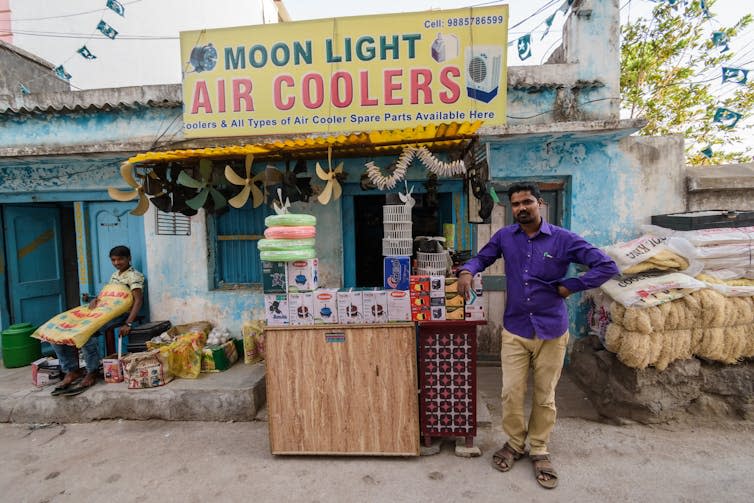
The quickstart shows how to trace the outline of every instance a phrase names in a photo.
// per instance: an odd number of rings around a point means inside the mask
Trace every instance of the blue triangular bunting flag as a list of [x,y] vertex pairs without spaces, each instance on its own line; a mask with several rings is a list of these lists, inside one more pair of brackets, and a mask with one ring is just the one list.
[[714,115],[713,122],[721,123],[725,127],[731,128],[735,126],[742,116],[742,114],[733,111],[725,108],[717,108]]
[[96,57],[85,45],[80,48],[77,51],[80,55],[86,59],[90,60],[92,59],[96,59]]
[[701,0],[700,3],[700,8],[705,18],[710,18],[711,16],[707,5],[705,0]]
[[713,153],[711,146],[707,146],[706,148],[701,151],[701,152],[705,157],[710,158],[712,157]]
[[531,34],[527,34],[517,39],[517,44],[518,54],[521,61],[528,59],[531,55]]
[[60,65],[54,69],[55,74],[61,79],[68,81],[73,77],[68,73],[67,73],[62,65]]
[[106,3],[107,8],[108,8],[121,16],[124,16],[124,7],[119,1],[115,0],[107,0],[107,5]]
[[554,21],[555,15],[556,13],[551,14],[553,15],[547,16],[549,17],[545,19],[545,22],[546,28],[540,40],[544,39],[544,37],[548,34],[551,27]]
[[118,33],[119,32],[102,20],[101,19],[97,26],[97,30],[99,30],[102,34],[111,39],[115,39]]
[[740,68],[724,67],[722,69],[722,83],[731,82],[742,85],[747,83],[748,70]]

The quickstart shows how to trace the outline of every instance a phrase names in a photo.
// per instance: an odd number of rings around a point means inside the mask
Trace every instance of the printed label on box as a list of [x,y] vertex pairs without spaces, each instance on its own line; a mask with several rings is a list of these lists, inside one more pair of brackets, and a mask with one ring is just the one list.
[[363,302],[362,291],[351,289],[339,290],[337,294],[338,315],[340,323],[349,324],[356,324],[364,322],[363,307]]
[[306,292],[316,290],[318,286],[318,258],[312,259],[289,262],[287,265],[288,291],[291,292]]
[[370,323],[383,323],[388,321],[387,292],[384,290],[364,290],[362,294],[364,314],[364,321]]
[[431,311],[428,306],[417,309],[412,309],[411,316],[412,321],[424,321],[431,320]]
[[409,289],[412,293],[419,292],[429,294],[430,290],[430,276],[418,275],[412,275],[409,282],[410,286]]
[[393,290],[387,292],[388,317],[389,321],[411,321],[411,309],[409,292],[406,290]]
[[409,290],[410,262],[410,257],[396,256],[384,258],[384,280],[383,285],[385,289],[398,290]]
[[263,293],[287,293],[287,273],[286,275],[287,266],[285,262],[278,262],[262,261]]
[[445,293],[445,276],[430,276],[430,297],[444,297]]
[[314,294],[311,292],[305,292],[301,293],[288,293],[289,315],[289,321],[290,325],[310,325],[314,324],[314,306],[313,302]]
[[334,324],[339,322],[337,307],[337,293],[338,289],[321,288],[313,292],[313,310],[315,323],[321,323]]
[[434,320],[445,320],[446,318],[446,308],[443,306],[432,306],[431,309],[431,319]]
[[264,297],[265,305],[265,309],[267,324],[272,326],[279,325],[289,325],[289,307],[287,297],[285,294],[265,294]]

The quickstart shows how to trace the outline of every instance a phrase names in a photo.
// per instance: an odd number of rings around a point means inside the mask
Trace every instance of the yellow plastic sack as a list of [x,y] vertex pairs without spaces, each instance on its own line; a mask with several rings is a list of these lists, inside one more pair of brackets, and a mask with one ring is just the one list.
[[242,330],[244,353],[244,364],[253,364],[263,360],[265,347],[264,346],[265,338],[264,333],[265,323],[256,320],[254,321],[247,321],[243,323]]
[[55,344],[71,345],[80,348],[88,341],[90,337],[108,322],[129,311],[132,305],[133,299],[130,289],[126,285],[112,284],[107,284],[100,293],[96,309],[90,309],[86,306],[77,307],[57,315],[42,325],[33,333],[32,337]]
[[[204,321],[172,326],[167,332],[174,340],[160,349],[168,352],[170,369],[176,377],[187,378],[197,378],[201,371],[202,351],[206,343],[207,337],[212,328],[211,323]],[[161,344],[154,344],[149,341],[146,346],[150,349],[157,348]]]
[[199,334],[195,333],[178,337],[174,342],[168,345],[166,349],[169,351],[169,357],[170,367],[175,376],[183,378],[197,378],[201,371],[202,351],[204,344]]

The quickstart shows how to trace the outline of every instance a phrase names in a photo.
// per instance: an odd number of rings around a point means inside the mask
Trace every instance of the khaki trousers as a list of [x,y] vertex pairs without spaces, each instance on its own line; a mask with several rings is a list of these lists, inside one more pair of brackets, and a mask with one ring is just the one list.
[[[562,336],[552,340],[529,339],[517,336],[503,329],[501,354],[502,372],[502,428],[509,438],[509,445],[518,452],[524,452],[527,435],[532,455],[549,454],[547,444],[556,419],[555,389],[561,374],[569,336],[568,331]],[[529,366],[533,369],[533,388],[532,408],[527,428],[524,416],[524,404],[527,387]]]

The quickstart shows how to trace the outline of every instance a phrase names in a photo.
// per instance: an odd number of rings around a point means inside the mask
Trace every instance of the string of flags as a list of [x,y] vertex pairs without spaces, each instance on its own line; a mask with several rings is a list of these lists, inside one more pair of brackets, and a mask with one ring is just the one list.
[[[101,18],[96,27],[96,28],[102,35],[113,41],[118,35],[118,30]],[[119,15],[125,18],[125,9],[122,3],[117,0],[106,0],[106,8]],[[85,44],[76,51],[76,52],[87,60],[92,60],[98,58]],[[62,64],[54,68],[54,73],[63,80],[70,81],[72,77],[65,69]],[[28,89],[24,90],[25,86],[21,85],[21,89],[22,93],[29,94]]]
[[[523,61],[529,58],[532,54],[531,50],[532,44],[531,45],[532,32],[529,32],[518,38],[508,42],[508,47],[512,47],[515,43],[517,50],[519,59]],[[557,10],[550,15],[541,23],[534,28],[538,27],[544,24],[545,28],[540,39],[541,42],[549,32],[554,22],[556,16],[559,12],[566,16],[574,1],[575,0],[564,0]]]

